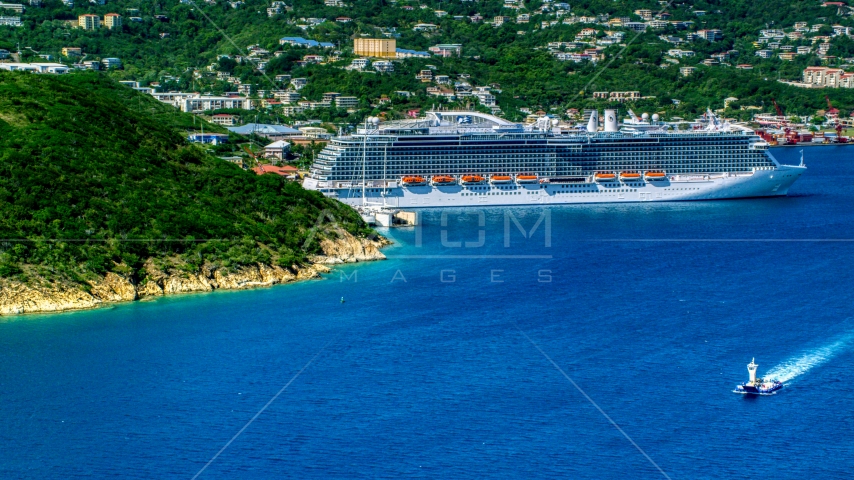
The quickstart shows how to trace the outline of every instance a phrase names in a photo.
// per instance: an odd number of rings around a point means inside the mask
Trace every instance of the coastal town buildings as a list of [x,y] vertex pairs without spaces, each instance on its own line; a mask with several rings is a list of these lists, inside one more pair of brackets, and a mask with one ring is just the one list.
[[803,72],[803,84],[807,85],[813,88],[854,88],[854,73],[849,73],[840,68],[820,67],[807,67]]
[[[340,108],[350,111],[369,104],[385,112],[404,102],[400,95],[380,92],[362,97],[329,92],[321,98],[317,92],[299,93],[309,80],[285,74],[275,75],[275,85],[265,91],[261,77],[249,78],[231,68],[221,68],[221,60],[225,58],[244,66],[249,63],[261,72],[273,58],[294,54],[293,66],[312,69],[314,64],[330,65],[369,77],[377,74],[394,75],[395,69],[413,72],[420,86],[407,95],[439,97],[442,101],[473,102],[495,109],[500,88],[476,87],[478,74],[472,79],[451,67],[460,61],[443,61],[450,57],[463,57],[464,42],[434,44],[425,51],[398,48],[398,27],[377,27],[374,34],[360,33],[352,36],[352,51],[344,45],[321,40],[335,38],[317,27],[325,22],[328,27],[345,28],[363,20],[347,16],[356,14],[340,11],[322,18],[293,18],[292,24],[308,33],[304,37],[281,37],[277,48],[261,48],[260,40],[246,47],[243,54],[221,51],[213,62],[192,70],[193,88],[209,94],[174,92],[168,102],[183,110],[200,113],[221,108],[254,109],[271,114],[293,116],[317,109]],[[797,22],[793,25],[768,25],[756,30],[740,50],[714,49],[694,42],[723,40],[723,32],[705,19],[685,19],[684,15],[645,8],[636,9],[633,15],[594,13],[576,16],[566,2],[545,1],[530,11],[524,1],[508,0],[501,11],[488,14],[493,25],[518,34],[530,33],[535,29],[578,24],[569,36],[552,36],[541,45],[527,48],[546,50],[555,60],[580,63],[602,61],[607,53],[623,45],[634,31],[661,30],[651,40],[662,52],[656,67],[677,70],[684,78],[706,71],[706,67],[751,70],[752,66],[743,62],[756,54],[758,67],[764,71],[768,62],[805,60],[797,56],[813,55],[826,65],[844,65],[854,60],[828,56],[834,37],[854,36],[854,32],[844,20],[828,20],[823,23]],[[427,39],[440,28],[444,33],[449,22],[483,22],[483,14],[456,15],[424,5],[390,3],[389,7],[441,17],[441,25],[426,23],[407,24]],[[841,69],[829,67],[808,67],[802,82],[780,81],[797,86],[815,88],[848,88],[852,77]],[[79,60],[72,58],[85,55],[80,47],[64,47],[61,59],[76,61],[69,69],[113,69],[122,67],[121,59],[100,56],[111,52],[97,52]],[[72,24],[86,30],[123,28],[123,15],[141,15],[138,8],[126,8],[117,13],[80,15]],[[594,92],[592,97],[610,102],[628,102],[642,98],[637,91]],[[257,13],[263,18],[295,11],[287,2],[271,1],[267,12],[262,8]],[[213,123],[232,126],[239,120],[238,115],[218,114],[209,117]],[[419,64],[414,71],[404,63],[407,59],[431,59],[439,66]],[[515,109],[552,112],[540,105],[519,105]],[[158,82],[149,82],[151,86],[132,88],[165,91]],[[43,61],[53,61],[56,52],[39,53]],[[157,15],[154,20],[165,23],[173,21],[166,15]],[[431,17],[423,14],[412,21],[428,22]],[[311,78],[317,73],[309,70],[302,75]],[[578,67],[566,66],[571,75]],[[172,81],[187,86],[174,77]],[[453,42],[454,36],[442,40]]]

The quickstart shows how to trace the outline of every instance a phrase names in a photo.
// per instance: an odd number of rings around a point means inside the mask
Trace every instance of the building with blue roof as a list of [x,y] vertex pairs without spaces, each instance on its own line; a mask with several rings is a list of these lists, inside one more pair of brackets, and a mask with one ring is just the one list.
[[419,58],[428,58],[431,56],[429,52],[412,50],[397,48],[396,51],[396,58],[410,58],[414,57]]
[[298,130],[284,125],[266,124],[249,123],[241,126],[232,127],[228,127],[228,130],[235,133],[246,135],[254,133],[262,134],[298,134],[302,133]]
[[244,135],[249,135],[254,134],[265,137],[272,140],[286,140],[291,138],[304,136],[304,133],[299,130],[284,125],[264,124],[251,123],[240,126],[226,128],[232,132]]
[[188,136],[188,140],[193,143],[200,143],[217,145],[228,142],[228,134],[206,133],[194,133],[189,135]]
[[279,42],[282,45],[288,45],[304,47],[309,48],[313,47],[328,48],[334,48],[335,44],[328,42],[320,42],[313,40],[307,39],[300,37],[282,37]]

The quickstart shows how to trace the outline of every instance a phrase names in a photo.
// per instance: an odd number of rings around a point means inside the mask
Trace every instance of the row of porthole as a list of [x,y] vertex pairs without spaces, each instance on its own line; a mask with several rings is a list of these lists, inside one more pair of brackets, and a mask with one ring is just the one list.
[[461,196],[475,196],[496,195],[517,195],[522,193],[520,192],[498,192],[476,193],[467,193],[463,192]]

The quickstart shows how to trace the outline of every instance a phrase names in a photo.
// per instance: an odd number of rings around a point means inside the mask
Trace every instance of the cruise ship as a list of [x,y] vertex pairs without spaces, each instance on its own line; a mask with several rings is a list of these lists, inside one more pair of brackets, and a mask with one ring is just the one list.
[[335,137],[319,154],[303,186],[353,206],[381,205],[389,208],[418,207],[531,205],[700,200],[783,196],[804,171],[805,165],[781,165],[768,150],[769,145],[751,130],[721,123],[710,114],[707,126],[690,131],[620,128],[614,110],[605,110],[603,129],[594,110],[585,129],[562,130],[554,119],[542,117],[533,125],[517,124],[492,115],[470,111],[430,111],[424,118],[380,123],[377,118],[370,118],[352,134]]

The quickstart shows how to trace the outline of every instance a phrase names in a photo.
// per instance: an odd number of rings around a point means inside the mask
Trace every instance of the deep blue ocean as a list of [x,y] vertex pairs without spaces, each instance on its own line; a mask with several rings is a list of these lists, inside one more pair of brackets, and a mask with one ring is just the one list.
[[[808,170],[784,198],[701,202],[425,211],[423,228],[384,230],[397,243],[385,250],[389,260],[339,267],[322,280],[249,291],[189,295],[128,304],[93,311],[0,318],[0,478],[192,478],[208,464],[197,478],[685,478],[850,478],[854,467],[854,386],[850,377],[854,351],[854,147],[805,148]],[[761,376],[770,371],[787,384],[777,395],[752,398],[732,393],[735,385],[747,379],[746,364],[755,357]],[[798,149],[775,149],[783,163],[798,163]]]

